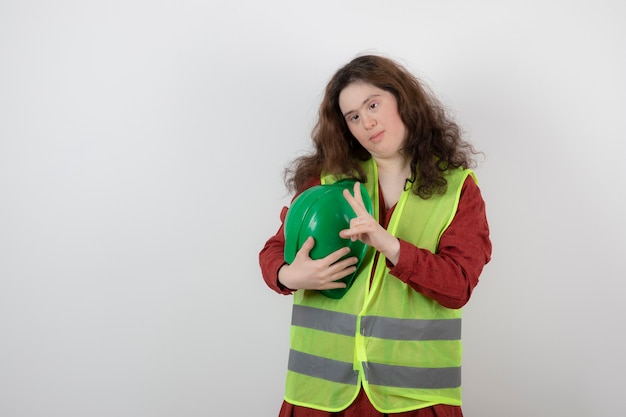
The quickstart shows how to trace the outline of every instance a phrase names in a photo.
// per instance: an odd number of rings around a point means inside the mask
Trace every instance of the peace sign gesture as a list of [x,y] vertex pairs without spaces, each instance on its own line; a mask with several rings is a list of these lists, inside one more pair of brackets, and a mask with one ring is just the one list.
[[390,234],[387,230],[382,227],[376,219],[369,214],[365,207],[361,193],[360,183],[356,182],[354,186],[354,197],[347,189],[343,191],[343,195],[354,211],[357,217],[350,220],[350,228],[341,231],[340,236],[345,239],[360,240],[368,245],[373,247],[384,255],[391,263],[396,264],[399,258],[400,246],[398,239]]

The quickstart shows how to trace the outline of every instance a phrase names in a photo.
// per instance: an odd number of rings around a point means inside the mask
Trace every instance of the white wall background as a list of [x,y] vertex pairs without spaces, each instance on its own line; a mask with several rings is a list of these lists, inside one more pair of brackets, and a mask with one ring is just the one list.
[[477,171],[488,209],[495,252],[464,315],[466,416],[616,416],[623,410],[625,359],[624,313],[626,234],[623,161],[626,156],[626,5],[621,0],[517,1],[257,1],[143,0],[73,1],[1,0],[0,5],[0,417],[64,416],[156,417],[161,416],[276,416],[281,400],[287,355],[290,298],[276,295],[263,286],[256,254],[278,226],[279,209],[290,200],[280,180],[283,166],[306,148],[322,90],[331,74],[357,54],[368,50],[401,60],[433,88],[467,130],[469,139],[487,155]]

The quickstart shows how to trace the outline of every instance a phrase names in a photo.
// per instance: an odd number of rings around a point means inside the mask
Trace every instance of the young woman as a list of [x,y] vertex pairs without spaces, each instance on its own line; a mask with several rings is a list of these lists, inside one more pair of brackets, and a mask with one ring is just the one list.
[[[467,303],[485,264],[491,259],[491,245],[483,200],[472,170],[474,148],[461,138],[459,126],[449,118],[438,100],[404,67],[385,57],[369,55],[357,57],[335,73],[326,88],[312,136],[315,151],[296,160],[286,172],[286,184],[297,195],[310,187],[347,177],[363,183],[375,208],[372,216],[365,210],[359,184],[343,194],[357,215],[340,235],[346,239],[358,239],[369,245],[368,255],[356,271],[356,258],[344,258],[350,249],[342,248],[324,258],[313,260],[308,254],[316,243],[309,237],[290,265],[284,261],[284,226],[268,240],[259,257],[263,276],[268,286],[280,294],[293,294],[294,302],[285,397],[280,417],[377,416],[461,416],[461,308]],[[328,298],[316,291],[346,287],[339,279],[356,272],[355,282],[341,299]],[[287,208],[282,208],[281,221],[285,219]]]

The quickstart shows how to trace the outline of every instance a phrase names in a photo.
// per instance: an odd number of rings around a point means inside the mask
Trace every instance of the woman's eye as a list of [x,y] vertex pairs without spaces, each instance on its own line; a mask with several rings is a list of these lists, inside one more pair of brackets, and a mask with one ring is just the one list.
[[355,114],[355,115],[350,116],[349,121],[353,122],[358,120],[359,118],[359,116]]
[[369,109],[374,109],[378,107],[379,103],[375,102],[373,103],[371,103],[369,107],[371,108]]

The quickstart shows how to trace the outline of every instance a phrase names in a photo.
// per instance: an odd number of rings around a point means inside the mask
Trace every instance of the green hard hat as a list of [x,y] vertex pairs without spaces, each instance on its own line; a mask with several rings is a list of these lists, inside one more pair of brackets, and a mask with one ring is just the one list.
[[[341,248],[350,247],[350,253],[341,259],[354,256],[358,258],[357,271],[367,252],[367,245],[359,240],[353,241],[341,238],[339,232],[350,227],[350,221],[356,214],[343,195],[343,190],[347,189],[352,193],[355,184],[355,180],[342,180],[335,183],[315,186],[304,191],[293,202],[286,215],[284,226],[285,241],[284,256],[287,263],[292,263],[298,250],[311,235],[316,242],[310,253],[311,259],[321,259]],[[319,291],[328,297],[338,299],[344,296],[352,284],[357,272],[338,280],[346,283],[346,288],[327,290]],[[369,195],[365,187],[361,183],[361,193],[366,210],[373,215],[372,205]]]

